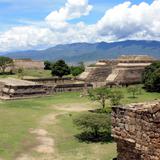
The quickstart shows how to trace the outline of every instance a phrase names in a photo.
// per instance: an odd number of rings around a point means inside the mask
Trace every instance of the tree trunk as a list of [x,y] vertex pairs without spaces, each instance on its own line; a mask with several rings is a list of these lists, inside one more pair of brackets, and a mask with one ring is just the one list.
[[98,138],[99,133],[97,128],[94,129],[94,134],[95,138]]
[[103,97],[102,102],[103,110],[105,107],[105,99]]

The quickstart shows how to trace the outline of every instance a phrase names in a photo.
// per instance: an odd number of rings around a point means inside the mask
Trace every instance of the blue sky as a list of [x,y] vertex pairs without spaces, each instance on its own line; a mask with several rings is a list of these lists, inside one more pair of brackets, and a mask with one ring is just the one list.
[[[0,0],[0,31],[4,31],[13,26],[18,26],[23,25],[29,21],[40,21],[44,19],[51,11],[59,9],[66,1],[64,0]],[[120,0],[89,0],[89,3],[93,5],[94,7],[90,15],[71,21],[71,22],[75,23],[73,22],[83,21],[89,24],[94,23],[101,18],[104,14],[106,10],[118,4],[125,2],[126,1]],[[132,0],[131,2],[135,4],[142,2],[141,0]],[[152,0],[148,0],[144,2],[152,3]]]
[[126,40],[156,40],[160,41],[160,0],[131,0],[127,1],[119,0],[0,0],[0,52],[5,51],[32,49],[40,49],[62,44],[80,42],[98,42],[103,41],[110,42]]

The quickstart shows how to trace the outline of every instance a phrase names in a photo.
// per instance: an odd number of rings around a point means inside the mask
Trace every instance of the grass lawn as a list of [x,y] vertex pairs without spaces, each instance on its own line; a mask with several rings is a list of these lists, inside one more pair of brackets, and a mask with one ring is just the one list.
[[31,69],[25,69],[24,72],[24,76],[28,76],[37,77],[51,77],[51,71],[47,70],[43,70]]
[[[37,77],[51,77],[51,71],[47,70],[43,70],[33,69],[24,69],[24,76]],[[0,74],[0,78],[6,78],[10,77],[14,78],[18,78],[18,75],[16,74],[11,75],[9,74],[3,74],[5,75]]]
[[[80,98],[80,93],[63,93],[47,97],[39,98],[22,100],[12,101],[0,101],[0,158],[7,160],[16,160],[15,156],[16,157],[23,153],[27,153],[33,155],[38,158],[35,160],[41,160],[40,158],[43,154],[35,154],[31,149],[38,144],[35,136],[29,132],[31,128],[36,128],[40,126],[47,130],[50,136],[54,138],[55,144],[54,146],[55,150],[55,154],[58,158],[55,160],[110,160],[116,156],[116,147],[114,143],[90,143],[80,142],[73,136],[80,132],[72,123],[72,115],[78,114],[83,111],[78,112],[73,110],[64,110],[66,109],[59,110],[61,107],[69,105],[71,106],[84,105],[88,107],[95,107],[96,103],[90,102],[87,97]],[[136,98],[130,98],[125,88],[121,88],[125,96],[122,102],[124,103],[139,102],[157,99],[160,99],[160,93],[147,93],[143,90],[141,95]],[[56,120],[48,120],[52,123],[46,124],[48,123],[40,124],[43,118],[51,114],[59,114],[56,118]]]

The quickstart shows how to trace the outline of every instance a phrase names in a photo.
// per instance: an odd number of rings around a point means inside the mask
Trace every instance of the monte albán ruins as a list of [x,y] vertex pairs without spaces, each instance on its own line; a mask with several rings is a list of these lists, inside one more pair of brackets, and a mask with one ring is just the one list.
[[[55,78],[25,78],[24,80],[10,79],[4,79],[0,80],[0,95],[1,99],[8,99],[25,98],[33,96],[43,96],[59,92],[77,91],[84,90],[86,86],[86,88],[95,88],[104,86],[121,85],[137,84],[141,82],[142,74],[146,66],[150,66],[149,65],[156,60],[151,57],[143,55],[137,56],[122,56],[115,60],[101,60],[97,62],[94,66],[88,67],[86,69],[80,76],[75,79],[69,78],[61,78],[63,79]],[[38,61],[24,60],[14,60],[15,68],[21,67],[26,68],[32,68],[30,67],[42,69],[44,67],[42,62]]]
[[[27,77],[22,80],[13,78],[1,79],[0,82],[0,98],[4,100],[18,99],[25,98],[45,96],[53,94],[59,92],[82,91],[86,89],[108,86],[110,87],[122,85],[126,86],[141,83],[142,78],[142,74],[145,68],[155,61],[155,59],[146,55],[141,55],[137,56],[122,56],[115,60],[100,60],[94,65],[86,67],[85,71],[79,76],[75,78],[60,78],[56,77],[50,78],[37,78]],[[160,101],[156,101],[151,103],[144,103],[132,104],[125,106],[112,107],[112,136],[115,140],[117,144],[118,157],[115,159],[120,160],[160,160]],[[44,67],[43,63],[39,61],[34,61],[14,60],[15,67],[34,68],[43,69]]]

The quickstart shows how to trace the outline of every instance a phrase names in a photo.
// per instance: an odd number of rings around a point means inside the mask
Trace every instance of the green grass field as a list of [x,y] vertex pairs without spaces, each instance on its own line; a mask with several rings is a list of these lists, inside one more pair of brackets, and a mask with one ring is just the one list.
[[[47,160],[106,160],[110,160],[116,156],[116,147],[115,143],[90,143],[80,142],[74,137],[74,135],[81,132],[72,124],[72,115],[79,114],[82,112],[86,112],[87,108],[96,108],[97,104],[92,102],[86,97],[80,98],[80,93],[63,93],[47,97],[39,98],[22,100],[10,101],[0,101],[0,159],[7,160],[24,160],[20,159],[21,155],[29,156],[34,157],[34,160],[42,160],[44,155],[46,157],[48,156]],[[37,139],[37,135],[31,133],[30,130],[40,128],[47,131],[50,138],[54,139],[54,153],[48,154],[35,152],[34,148],[41,143]],[[142,94],[137,97],[139,98],[130,98],[125,88],[121,88],[125,96],[122,102],[125,103],[137,102],[148,101],[156,99],[160,99],[160,93],[147,93],[142,90]],[[29,160],[33,160],[30,157]]]
[[[51,77],[51,71],[47,70],[43,70],[33,69],[24,69],[24,76],[29,77],[27,76],[32,77]],[[0,74],[0,78],[7,78],[9,77],[14,78],[18,78],[18,76],[15,72],[15,74]]]

